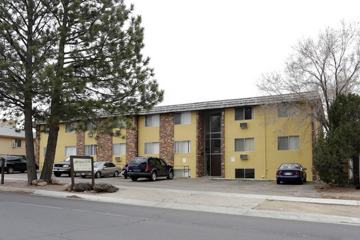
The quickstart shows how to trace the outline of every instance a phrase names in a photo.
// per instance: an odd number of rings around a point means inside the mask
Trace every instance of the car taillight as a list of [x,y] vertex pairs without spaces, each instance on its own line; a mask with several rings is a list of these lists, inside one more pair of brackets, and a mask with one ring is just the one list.
[[277,175],[281,175],[282,173],[281,169],[280,171],[279,169],[277,172]]
[[299,171],[295,171],[295,175],[298,176],[300,172]]
[[149,172],[150,170],[149,164],[147,163],[145,168],[145,172]]

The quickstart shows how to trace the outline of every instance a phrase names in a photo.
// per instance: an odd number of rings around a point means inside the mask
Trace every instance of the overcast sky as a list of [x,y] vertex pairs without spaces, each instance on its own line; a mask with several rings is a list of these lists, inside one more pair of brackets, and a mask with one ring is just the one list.
[[155,69],[156,76],[161,88],[165,90],[165,96],[162,105],[234,98],[250,97],[264,94],[257,89],[256,84],[263,73],[281,70],[294,45],[301,39],[311,36],[316,36],[318,32],[328,26],[337,27],[341,20],[349,21],[359,21],[360,0],[354,0],[218,0],[125,0],[125,2],[134,4],[136,13],[142,15],[145,29],[145,53],[152,58],[151,64]]

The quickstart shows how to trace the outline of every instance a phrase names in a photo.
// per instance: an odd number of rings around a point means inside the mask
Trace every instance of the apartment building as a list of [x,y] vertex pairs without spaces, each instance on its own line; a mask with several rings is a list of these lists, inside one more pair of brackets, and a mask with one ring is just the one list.
[[[209,176],[233,179],[238,178],[271,180],[275,179],[276,170],[281,163],[290,162],[302,163],[308,170],[308,180],[313,178],[312,147],[318,124],[314,118],[314,108],[320,100],[317,94],[309,92],[300,94],[290,94],[203,102],[155,107],[149,111],[143,112],[133,116],[128,116],[132,123],[132,127],[126,129],[114,128],[112,134],[94,134],[90,131],[80,132],[73,129],[73,123],[61,123],[55,161],[63,161],[68,155],[91,155],[98,161],[112,161],[119,166],[123,166],[132,158],[136,156],[154,156],[162,158],[174,166],[176,175],[193,177]],[[39,131],[37,135],[39,144],[37,149],[41,167],[46,152],[47,133]]]

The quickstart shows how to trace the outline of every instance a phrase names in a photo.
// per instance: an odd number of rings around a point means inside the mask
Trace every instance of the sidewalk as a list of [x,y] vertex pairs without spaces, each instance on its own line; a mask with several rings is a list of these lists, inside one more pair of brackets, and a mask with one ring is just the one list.
[[90,201],[94,201],[152,207],[217,213],[226,214],[284,219],[304,221],[344,224],[348,224],[360,226],[360,201],[354,200],[348,200],[284,196],[232,193],[192,190],[180,190],[133,186],[118,185],[119,191],[115,193],[100,194],[88,193],[72,193],[61,191],[61,186],[32,187],[1,186],[0,191],[22,191],[42,196],[62,198],[76,198]]

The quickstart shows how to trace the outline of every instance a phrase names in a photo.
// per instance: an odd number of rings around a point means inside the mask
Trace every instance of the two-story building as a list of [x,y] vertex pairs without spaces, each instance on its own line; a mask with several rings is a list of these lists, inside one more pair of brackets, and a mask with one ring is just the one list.
[[[312,147],[318,124],[314,117],[314,107],[320,100],[317,93],[310,93],[269,96],[203,102],[155,107],[149,111],[143,112],[133,116],[128,116],[131,120],[133,126],[126,129],[113,128],[113,134],[93,134],[88,131],[83,132],[75,131],[71,126],[75,123],[63,123],[60,127],[57,149],[55,158],[56,162],[64,160],[68,155],[92,155],[97,161],[112,161],[119,166],[123,166],[132,158],[136,156],[156,156],[162,158],[175,167],[175,175],[192,177],[211,176],[228,178],[265,179],[275,179],[276,170],[281,163],[290,162],[302,163],[308,170],[308,179],[312,179]],[[44,159],[48,134],[44,132],[38,132],[38,155],[41,164]]]

